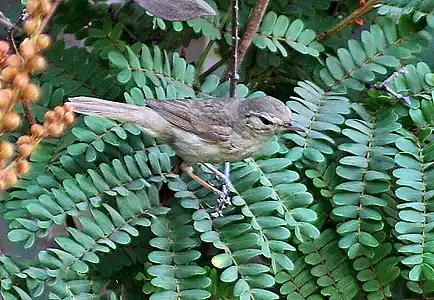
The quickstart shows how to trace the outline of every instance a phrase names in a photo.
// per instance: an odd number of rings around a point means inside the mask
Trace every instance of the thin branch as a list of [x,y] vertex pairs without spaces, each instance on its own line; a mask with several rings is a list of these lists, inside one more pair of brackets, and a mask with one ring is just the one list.
[[[236,86],[239,79],[238,70],[238,59],[239,52],[238,54],[239,38],[239,4],[238,0],[232,0],[232,63],[230,75],[230,82],[229,97],[236,97]],[[227,181],[224,186],[225,190],[223,192],[229,193],[229,189],[230,183],[229,179],[230,171],[230,163],[226,161],[225,166],[225,177]]]
[[11,28],[11,30],[9,30],[9,35],[10,45],[11,43],[15,52],[15,54],[19,54],[18,48],[17,48],[14,36],[16,31],[16,29],[15,28]]
[[36,124],[36,120],[30,107],[30,105],[28,101],[24,100],[22,100],[22,105],[27,119],[29,123],[29,127],[34,126],[32,125]]
[[369,0],[369,1],[365,3],[365,4],[354,11],[339,23],[329,30],[325,31],[318,35],[318,37],[317,41],[321,42],[327,39],[331,36],[339,32],[344,28],[350,25],[354,19],[356,19],[360,18],[368,13],[373,10],[375,5],[379,4],[382,0]]
[[[238,61],[238,45],[239,39],[238,35],[239,25],[239,4],[238,0],[232,0],[232,31],[231,38],[232,36],[231,62],[229,74],[229,82],[230,86],[229,91],[229,97],[233,99],[236,95],[236,86],[239,78],[237,69]],[[216,217],[223,216],[223,210],[231,204],[231,200],[229,196],[232,184],[229,179],[231,166],[230,162],[226,162],[224,166],[224,174],[220,174],[220,179],[224,179],[224,183],[221,188],[217,201],[217,205],[211,213],[211,217]],[[208,164],[208,168],[212,170],[214,169],[218,172],[212,165]]]
[[357,9],[350,14],[338,24],[337,24],[331,29],[325,31],[319,34],[317,40],[318,42],[322,42],[329,38],[331,36],[339,32],[343,29],[351,24],[352,24],[353,20],[361,18],[372,10],[373,10],[375,5],[379,4],[382,0],[369,0],[369,1],[365,3],[366,4],[362,6]]
[[[213,40],[208,43],[207,47],[202,54],[200,58],[196,64],[197,69],[200,71],[209,53],[212,49],[213,45],[215,44],[215,40]],[[213,65],[210,68],[198,75],[198,77],[200,81],[212,73],[216,70],[226,62],[226,59],[221,59]],[[219,28],[220,32],[225,26],[229,15],[232,9],[232,5],[224,15],[224,18],[221,20]]]
[[212,49],[215,44],[215,40],[209,40],[205,49],[201,54],[196,64],[195,65],[197,69],[198,70],[200,71],[201,70],[206,59]]
[[238,18],[239,8],[238,0],[232,0],[232,51],[231,58],[232,62],[231,69],[229,76],[230,84],[229,97],[235,97],[235,91],[238,79],[239,79],[238,71],[239,57],[239,48],[238,50],[239,42],[238,30],[239,28],[239,22]]
[[226,61],[225,59],[221,59],[218,61],[210,67],[205,71],[199,75],[199,79],[201,80],[211,74],[223,65]]
[[15,26],[11,21],[9,18],[8,18],[0,11],[0,23],[2,24],[9,29],[12,28],[16,27]]

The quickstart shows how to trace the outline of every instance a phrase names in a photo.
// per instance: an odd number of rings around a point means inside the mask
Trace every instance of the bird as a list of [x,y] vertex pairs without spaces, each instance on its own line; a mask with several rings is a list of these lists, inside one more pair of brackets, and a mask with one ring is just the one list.
[[[207,167],[215,163],[239,161],[252,156],[256,153],[264,149],[268,141],[275,135],[287,130],[307,131],[304,127],[293,120],[291,110],[282,101],[270,96],[263,96],[252,98],[241,98],[231,97],[161,100],[145,99],[146,107],[83,96],[69,98],[68,105],[72,106],[73,111],[82,114],[108,118],[122,122],[138,125],[144,132],[153,137],[161,140],[170,146],[183,161],[181,165],[181,170],[205,187],[217,193],[216,189],[193,173],[192,166],[198,163],[206,163]],[[210,168],[214,173],[218,170]]]

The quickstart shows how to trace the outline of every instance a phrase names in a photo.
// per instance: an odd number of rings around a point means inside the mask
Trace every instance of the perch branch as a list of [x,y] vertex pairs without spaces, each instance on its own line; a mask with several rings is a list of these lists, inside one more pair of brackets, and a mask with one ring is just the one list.
[[[264,15],[268,6],[269,0],[258,0],[252,12],[251,17],[245,29],[238,48],[238,56],[236,68],[237,72],[238,72],[241,66],[243,60],[247,52],[247,51],[251,44],[254,36],[258,30]],[[229,72],[226,72],[221,80],[224,82],[229,78]]]
[[[232,0],[232,35],[231,33],[232,40],[231,69],[229,75],[229,84],[230,82],[229,95],[231,97],[236,97],[236,86],[239,79],[237,65],[238,67],[238,54],[239,38],[238,34],[239,28],[239,0]],[[230,194],[230,188],[232,185],[229,178],[230,174],[230,163],[226,161],[225,165],[223,178],[224,180],[218,200],[218,204],[214,212],[210,214],[215,217],[223,216],[223,210],[230,205],[231,202],[229,194]]]

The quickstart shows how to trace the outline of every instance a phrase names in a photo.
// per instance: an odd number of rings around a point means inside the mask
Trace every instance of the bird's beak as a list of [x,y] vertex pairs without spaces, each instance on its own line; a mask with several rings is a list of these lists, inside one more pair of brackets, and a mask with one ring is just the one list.
[[290,123],[285,127],[289,130],[301,131],[305,133],[307,133],[308,129],[305,127],[293,121],[290,122],[292,123]]

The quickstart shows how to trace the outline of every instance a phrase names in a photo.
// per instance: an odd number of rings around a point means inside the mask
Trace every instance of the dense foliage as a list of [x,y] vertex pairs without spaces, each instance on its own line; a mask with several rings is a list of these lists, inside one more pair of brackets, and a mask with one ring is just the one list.
[[[209,207],[215,205],[216,196],[178,171],[179,160],[168,146],[144,134],[135,126],[90,116],[78,118],[76,124],[61,137],[45,139],[31,157],[31,170],[14,187],[5,192],[1,206],[2,218],[9,222],[8,239],[38,251],[36,260],[25,261],[8,252],[0,256],[1,295],[6,299],[92,299],[101,297],[135,299],[342,299],[428,298],[434,294],[434,205],[434,142],[434,81],[432,52],[425,51],[430,48],[434,24],[434,4],[432,0],[378,0],[369,13],[338,27],[343,18],[359,8],[359,1],[303,0],[272,0],[241,68],[241,83],[236,88],[237,97],[254,97],[266,93],[282,100],[293,110],[295,120],[308,128],[308,133],[288,133],[271,141],[265,151],[250,159],[232,164],[230,178],[236,190],[232,203],[221,218],[211,218]],[[31,107],[38,120],[42,120],[44,113],[74,96],[85,95],[143,105],[146,98],[169,99],[215,97],[229,94],[229,84],[220,80],[224,68],[202,74],[204,61],[213,45],[217,45],[224,65],[229,56],[231,8],[229,0],[206,1],[218,12],[216,16],[177,22],[165,21],[151,15],[135,2],[116,1],[113,5],[103,1],[65,0],[57,9],[50,28],[50,35],[57,40],[45,54],[49,61],[48,70],[33,79],[43,92],[41,99]],[[179,50],[198,37],[208,37],[209,44],[196,62],[188,63]],[[240,4],[240,31],[244,30],[256,1],[246,0]],[[50,237],[57,226],[66,226],[66,234],[54,237],[54,244],[41,247],[38,241]],[[196,174],[218,185],[207,169],[197,166]],[[13,142],[19,135],[12,134],[6,137]]]

